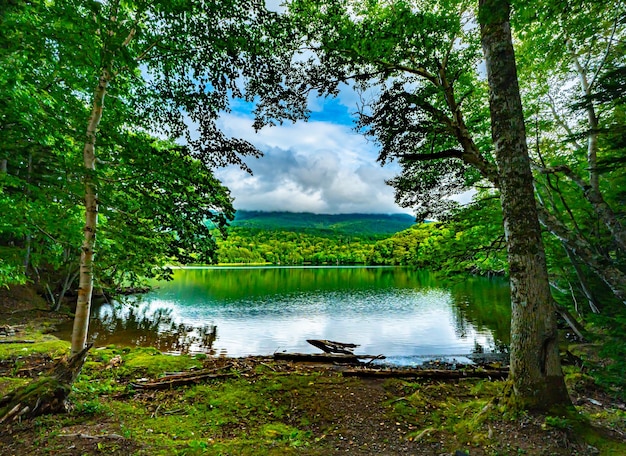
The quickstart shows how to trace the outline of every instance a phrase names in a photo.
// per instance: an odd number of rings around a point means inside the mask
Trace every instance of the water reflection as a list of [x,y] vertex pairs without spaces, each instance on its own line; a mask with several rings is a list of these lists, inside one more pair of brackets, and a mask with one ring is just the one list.
[[95,307],[90,324],[90,339],[100,346],[112,344],[126,346],[135,346],[154,347],[165,353],[179,353],[202,352],[212,355],[216,354],[213,345],[217,337],[217,326],[208,324],[197,326],[191,323],[176,320],[173,316],[173,308],[155,308],[148,302],[144,302],[142,298],[128,297],[122,300],[107,304],[102,304]]
[[504,281],[475,278],[445,283],[427,272],[405,268],[333,267],[272,267],[268,268],[216,268],[176,270],[174,281],[160,284],[160,288],[133,301],[133,305],[106,305],[95,311],[90,333],[96,337],[96,344],[149,345],[167,352],[201,352],[233,356],[266,355],[278,351],[316,352],[315,348],[306,343],[306,339],[327,339],[360,344],[357,353],[411,358],[434,354],[439,355],[467,354],[477,350],[498,351],[508,345],[510,313],[508,284]]

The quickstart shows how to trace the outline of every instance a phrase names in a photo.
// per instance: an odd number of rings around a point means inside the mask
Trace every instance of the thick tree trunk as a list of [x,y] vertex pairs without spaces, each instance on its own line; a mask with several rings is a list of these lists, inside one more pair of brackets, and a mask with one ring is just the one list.
[[95,91],[91,114],[87,128],[83,154],[85,173],[84,183],[85,187],[85,219],[84,236],[81,251],[78,296],[73,328],[71,347],[72,354],[78,353],[86,346],[93,288],[93,265],[98,213],[97,188],[94,174],[95,168],[95,146],[97,131],[102,115],[105,95],[110,79],[110,74],[105,68],[101,75],[98,86]]
[[493,139],[499,173],[499,180],[510,271],[512,313],[510,376],[512,383],[515,403],[525,408],[546,410],[554,406],[568,405],[570,401],[564,381],[559,358],[557,325],[551,297],[540,227],[538,220],[521,102],[509,21],[510,8],[508,2],[503,0],[479,0],[479,19],[481,26],[481,39],[486,62],[490,93],[490,107]]

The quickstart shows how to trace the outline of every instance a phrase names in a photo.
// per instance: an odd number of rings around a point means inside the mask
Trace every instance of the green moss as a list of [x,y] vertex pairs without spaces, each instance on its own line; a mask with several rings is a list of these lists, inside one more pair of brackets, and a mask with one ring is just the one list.
[[[599,455],[605,455],[609,456],[616,455],[622,455],[626,454],[626,442],[617,440],[611,437],[605,429],[600,429],[592,425],[586,417],[577,413],[574,418],[570,419],[569,423],[572,427],[572,433],[587,444],[597,449]],[[626,416],[622,411],[622,420]]]
[[4,396],[9,392],[28,383],[29,381],[28,379],[20,378],[0,377],[0,397]]
[[[270,363],[256,364],[254,370],[242,370],[237,376],[161,391],[136,391],[128,387],[129,382],[141,377],[157,377],[164,372],[177,372],[203,367],[197,357],[164,355],[154,349],[111,347],[92,350],[69,397],[74,409],[70,414],[36,419],[37,438],[50,453],[63,450],[67,442],[60,434],[72,433],[67,428],[91,428],[122,436],[140,449],[132,455],[202,455],[243,454],[247,455],[332,454],[335,448],[327,445],[341,430],[335,429],[337,408],[328,406],[328,398],[338,398],[363,386],[362,380],[322,371],[283,372]],[[506,428],[515,429],[515,418],[529,419],[523,415],[513,415],[496,403],[503,396],[506,383],[468,379],[454,382],[441,382],[390,380],[383,384],[388,401],[375,407],[386,407],[388,415],[380,420],[396,422],[406,430],[405,438],[438,444],[445,440],[447,450],[468,449],[471,454],[478,449],[486,454],[495,454],[504,448],[491,433],[503,419],[510,423]],[[606,428],[624,429],[626,417],[624,413],[606,409],[596,415],[579,417],[573,409],[572,416],[555,414],[542,418],[546,429],[557,428],[572,433],[600,450],[600,454],[626,454],[624,445],[593,429],[590,423],[601,423]],[[593,384],[591,379],[573,368],[567,371],[568,382],[582,390]],[[27,384],[27,379],[0,378],[0,386],[8,389]],[[102,453],[114,447],[102,446]]]
[[167,372],[175,372],[188,370],[194,368],[202,368],[202,362],[190,356],[184,355],[179,356],[165,355],[153,348],[137,348],[122,356],[123,365],[128,369],[134,370],[151,377],[157,376]]
[[269,423],[261,427],[259,431],[260,435],[269,443],[273,440],[287,441],[290,446],[297,447],[304,446],[311,437],[311,433],[301,431],[291,426],[281,423]]
[[477,446],[486,445],[489,441],[489,421],[502,419],[501,411],[491,406],[494,398],[500,395],[504,386],[503,382],[467,380],[468,381],[432,383],[412,383],[406,382],[390,384],[390,388],[399,388],[403,396],[390,402],[393,407],[394,419],[410,423],[414,429],[407,435],[410,440],[417,439],[421,441],[438,440],[437,434],[443,433],[452,436],[458,447],[470,443]]
[[0,344],[0,360],[14,358],[17,356],[28,356],[38,354],[47,354],[54,358],[69,353],[70,347],[69,342],[63,341],[60,340],[51,336],[46,336],[46,338],[35,343],[23,344]]

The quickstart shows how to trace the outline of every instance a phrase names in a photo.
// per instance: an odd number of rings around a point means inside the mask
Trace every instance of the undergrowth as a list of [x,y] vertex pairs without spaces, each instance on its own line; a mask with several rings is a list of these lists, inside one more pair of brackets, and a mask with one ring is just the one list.
[[[93,454],[146,455],[276,455],[291,454],[324,455],[337,453],[330,442],[355,429],[337,429],[337,413],[341,411],[341,403],[330,409],[328,403],[359,392],[365,380],[347,378],[331,370],[302,369],[296,366],[284,371],[270,359],[260,362],[217,360],[201,356],[169,356],[150,348],[120,348],[111,346],[91,351],[79,377],[73,385],[69,414],[37,418],[30,426],[24,423],[15,427],[16,436],[23,429],[26,441],[43,454],[62,454],[68,446],[67,434],[94,433],[114,435],[121,439],[101,439],[90,443]],[[613,429],[622,433],[626,426],[626,412],[605,407],[589,408],[580,406],[565,413],[552,415],[510,414],[498,400],[505,386],[504,382],[469,379],[454,381],[412,381],[393,379],[380,384],[387,401],[376,405],[385,415],[375,417],[375,427],[389,422],[394,427],[406,429],[406,433],[396,434],[415,447],[444,448],[449,454],[457,450],[490,455],[545,454],[537,442],[582,442],[596,449],[600,455],[626,454],[626,445],[605,434]],[[231,378],[206,380],[201,383],[163,390],[142,390],[132,385],[140,378],[155,379],[166,373],[213,368],[216,362]],[[595,377],[575,367],[566,367],[566,377],[571,393],[586,398],[598,385]],[[26,378],[16,378],[10,373],[0,378],[0,394],[28,382]],[[28,347],[13,347],[15,362],[24,363],[15,354],[42,352],[38,343]],[[67,353],[67,345],[42,342],[43,346],[54,349],[57,354]],[[357,423],[356,432],[371,432]],[[520,434],[521,440],[511,435],[512,431]],[[370,398],[360,397],[364,406]],[[602,424],[604,431],[598,431],[598,423]],[[552,454],[572,455],[566,451]]]

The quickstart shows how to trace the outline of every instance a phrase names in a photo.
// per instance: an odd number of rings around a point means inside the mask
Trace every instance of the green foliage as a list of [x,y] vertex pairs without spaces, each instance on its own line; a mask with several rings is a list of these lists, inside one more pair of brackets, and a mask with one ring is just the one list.
[[598,354],[602,360],[595,359],[589,360],[590,374],[595,378],[596,382],[620,400],[626,400],[626,379],[624,375],[626,371],[626,311],[620,309],[612,315],[595,315],[589,318],[593,324],[594,331],[602,341],[602,347]]
[[96,415],[101,415],[108,409],[97,399],[76,403],[73,410],[73,413],[79,416],[84,417],[88,417]]
[[[347,218],[351,226],[369,221],[369,217],[357,215],[321,216],[275,213],[247,214],[229,230],[228,238],[219,240],[218,261],[225,264],[239,263],[250,264],[343,264],[406,265],[449,273],[470,273],[484,275],[506,275],[507,268],[499,208],[496,199],[488,198],[458,211],[452,220],[444,223],[423,223],[381,239],[372,233],[356,235],[334,223],[332,231],[324,226],[324,219]],[[371,215],[375,219],[381,216]]]
[[167,264],[197,262],[214,263],[216,246],[214,237],[205,222],[212,221],[222,229],[227,219],[232,219],[233,210],[229,193],[200,160],[191,157],[186,149],[156,140],[145,135],[132,134],[127,137],[129,149],[116,155],[116,168],[104,171],[100,181],[101,197],[103,208],[100,232],[103,239],[99,244],[100,260],[97,264],[98,274],[102,281],[114,284],[136,285],[142,278],[158,276],[169,273],[164,268]]
[[[275,83],[278,47],[271,43],[283,36],[280,27],[273,29],[278,16],[267,11],[263,1],[220,2],[184,1],[87,2],[38,0],[30,3],[12,2],[2,8],[0,40],[0,218],[0,286],[33,280],[56,306],[75,285],[84,226],[83,192],[86,180],[96,185],[100,207],[96,261],[96,284],[106,289],[137,284],[142,278],[170,274],[163,266],[170,262],[215,262],[215,239],[205,223],[209,222],[221,229],[234,214],[229,193],[212,174],[214,167],[232,163],[245,167],[242,156],[260,154],[249,142],[226,137],[214,124],[221,111],[227,109],[231,97],[252,98],[256,95],[289,99],[290,95]],[[97,128],[97,164],[95,172],[84,170],[81,159],[94,90],[99,80],[108,85],[102,118]],[[280,109],[285,117],[301,117],[299,110]],[[145,132],[154,132],[166,140],[157,140]],[[265,111],[259,104],[258,116]]]
[[[478,28],[466,24],[471,5],[464,1],[445,1],[443,6],[432,2],[379,1],[359,2],[344,0],[312,1],[306,0],[289,1],[289,10],[296,32],[310,41],[318,59],[305,60],[295,77],[298,81],[325,93],[335,94],[339,83],[353,84],[364,91],[378,94],[374,99],[367,99],[359,114],[358,127],[381,146],[379,158],[381,162],[399,160],[403,173],[390,181],[396,190],[396,200],[403,206],[415,209],[419,220],[438,215],[454,206],[453,202],[445,197],[462,192],[482,178],[468,166],[468,161],[456,145],[463,136],[466,145],[472,142],[473,154],[478,155],[476,144],[488,142],[488,113],[486,109],[486,86],[474,71],[480,58],[480,44],[477,38]],[[477,161],[488,161],[489,148],[480,148],[485,157]]]
[[372,264],[401,265],[411,265],[436,271],[440,271],[445,274],[468,273],[483,275],[500,275],[507,274],[508,269],[498,201],[492,198],[486,198],[456,211],[449,221],[442,223],[418,224],[387,239],[376,242],[367,261]]
[[288,265],[293,264],[364,264],[368,253],[375,241],[356,236],[346,235],[335,235],[322,232],[318,234],[279,230],[260,230],[234,227],[229,230],[229,234],[227,239],[219,241],[218,259],[220,263],[267,263]]

